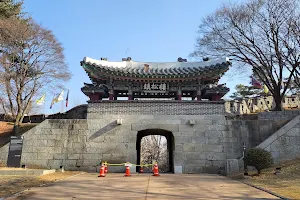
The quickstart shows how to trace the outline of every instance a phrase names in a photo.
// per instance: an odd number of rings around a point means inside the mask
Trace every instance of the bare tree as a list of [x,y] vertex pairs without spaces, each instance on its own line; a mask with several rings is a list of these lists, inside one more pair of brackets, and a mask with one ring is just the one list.
[[159,167],[161,171],[168,171],[169,168],[168,157],[167,141],[165,137],[160,135],[150,135],[142,138],[141,143],[141,163],[146,164],[152,164],[154,160],[155,161],[158,162],[160,167]]
[[2,98],[2,107],[10,112],[15,118],[15,127],[17,127],[21,124],[25,114],[30,106],[35,94],[41,89],[44,88],[54,87],[67,80],[71,77],[67,66],[65,62],[62,45],[57,40],[51,31],[42,27],[31,19],[26,21],[15,19],[8,19],[6,20],[0,20],[0,29],[4,30],[4,33],[0,36],[1,40],[0,47],[0,72],[2,79],[0,82],[0,90],[5,97],[6,98]]
[[[282,100],[288,88],[293,77],[299,69],[300,53],[300,25],[299,0],[248,0],[248,1],[231,5],[225,5],[204,19],[199,27],[199,36],[197,40],[195,51],[191,54],[194,56],[228,56],[239,63],[241,67],[251,67],[254,73],[269,89],[276,103],[275,110],[281,110]],[[286,84],[282,85],[283,79],[286,79]]]

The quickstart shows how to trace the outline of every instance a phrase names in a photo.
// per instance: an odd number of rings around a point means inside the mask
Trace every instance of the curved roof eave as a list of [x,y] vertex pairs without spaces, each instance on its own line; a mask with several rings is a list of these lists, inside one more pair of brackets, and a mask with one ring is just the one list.
[[[219,59],[210,61],[196,62],[164,62],[166,63],[158,62],[136,62],[132,61],[112,62],[92,59],[87,57],[80,63],[84,64],[83,68],[87,71],[97,71],[97,73],[107,77],[108,76],[123,77],[130,78],[140,78],[144,79],[151,78],[165,79],[180,78],[188,77],[188,79],[193,78],[207,78],[206,75],[210,75],[212,79],[218,76],[220,76],[229,69],[230,63],[228,58]],[[93,70],[89,69],[87,70],[86,65],[87,65],[93,68]],[[90,78],[96,78],[90,76],[90,72],[89,74]]]

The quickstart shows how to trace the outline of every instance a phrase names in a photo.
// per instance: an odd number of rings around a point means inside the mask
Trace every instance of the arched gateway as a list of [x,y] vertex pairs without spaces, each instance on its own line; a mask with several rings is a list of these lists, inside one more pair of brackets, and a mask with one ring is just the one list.
[[[137,153],[137,165],[144,164],[146,163],[141,163],[142,144],[141,142],[143,138],[144,137],[153,135],[160,136],[164,136],[165,140],[166,138],[166,143],[167,147],[166,147],[168,156],[166,154],[167,163],[166,163],[168,167],[166,168],[164,172],[174,172],[174,150],[175,146],[174,137],[172,133],[172,132],[166,130],[160,129],[147,129],[145,130],[139,131],[137,135],[136,147]],[[150,154],[156,150],[157,149],[148,149],[151,151]],[[141,171],[140,170],[140,167],[137,167],[137,172]],[[163,149],[163,147],[159,147],[157,148]],[[160,143],[160,145],[165,145],[161,143]]]
[[[198,173],[209,172],[218,173],[224,166],[227,158],[237,158],[242,155],[242,140],[234,138],[226,123],[224,102],[220,99],[230,90],[224,85],[219,85],[218,81],[231,65],[228,58],[213,60],[206,59],[202,62],[187,62],[179,57],[177,62],[135,62],[130,58],[124,59],[120,62],[110,62],[105,59],[97,60],[86,57],[80,63],[92,82],[86,85],[80,90],[90,98],[88,102],[86,119],[76,120],[47,120],[42,123],[24,135],[21,164],[27,166],[31,165],[50,168],[58,168],[63,166],[67,169],[94,171],[99,168],[99,162],[106,161],[113,163],[121,163],[128,162],[140,164],[140,140],[147,135],[159,134],[166,137],[169,154],[169,171],[176,173]],[[124,167],[110,167],[110,172],[124,172]],[[72,116],[76,116],[76,112],[72,110]],[[242,134],[239,130],[235,135]]]

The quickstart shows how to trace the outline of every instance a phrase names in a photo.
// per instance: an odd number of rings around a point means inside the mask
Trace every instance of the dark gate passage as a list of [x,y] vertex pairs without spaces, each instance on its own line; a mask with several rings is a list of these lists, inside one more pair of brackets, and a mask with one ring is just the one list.
[[[174,141],[174,137],[172,133],[172,132],[160,129],[147,129],[145,130],[139,131],[137,135],[136,147],[137,153],[137,163],[138,165],[141,164],[141,146],[142,138],[147,136],[154,135],[160,135],[165,137],[167,141],[168,160],[168,164],[169,168],[168,170],[167,168],[165,172],[169,172],[174,173],[174,156],[173,154],[175,145]],[[141,167],[137,167],[137,172],[139,172],[140,168]]]
[[7,162],[7,166],[10,167],[20,167],[21,157],[22,152],[23,138],[20,136],[12,136],[11,139],[9,149],[8,157]]

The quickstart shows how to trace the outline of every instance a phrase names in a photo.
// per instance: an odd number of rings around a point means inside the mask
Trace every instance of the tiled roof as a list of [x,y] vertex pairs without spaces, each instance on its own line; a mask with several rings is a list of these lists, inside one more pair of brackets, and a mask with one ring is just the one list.
[[220,76],[226,71],[227,71],[230,65],[229,58],[226,58],[209,61],[197,62],[141,62],[129,61],[113,62],[101,60],[96,60],[91,58],[85,57],[81,63],[84,68],[90,76],[95,77],[92,74],[96,73],[104,76],[110,74],[110,75],[126,77],[164,78],[187,77],[195,77],[193,76],[202,77]]

